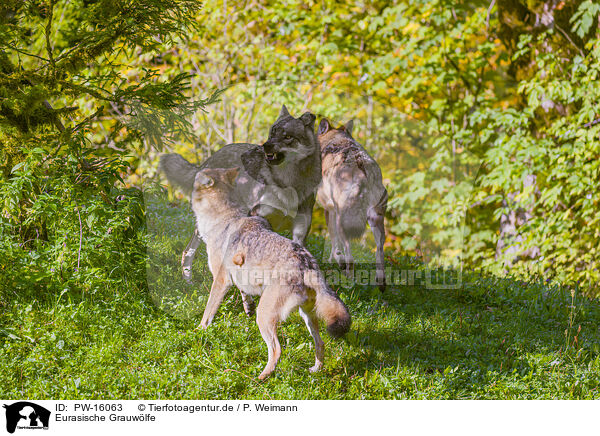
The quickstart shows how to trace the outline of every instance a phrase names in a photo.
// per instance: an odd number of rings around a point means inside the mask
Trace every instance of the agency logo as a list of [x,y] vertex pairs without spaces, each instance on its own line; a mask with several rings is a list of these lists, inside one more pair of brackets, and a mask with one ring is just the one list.
[[42,429],[46,430],[48,428],[51,412],[45,408],[34,403],[22,401],[23,402],[17,402],[10,405],[2,405],[6,410],[6,428],[9,433],[14,433],[16,429]]

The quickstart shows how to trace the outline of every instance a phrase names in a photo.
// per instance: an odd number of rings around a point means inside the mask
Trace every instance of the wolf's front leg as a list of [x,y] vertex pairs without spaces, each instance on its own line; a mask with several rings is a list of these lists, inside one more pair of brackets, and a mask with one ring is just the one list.
[[245,293],[245,292],[241,291],[240,292],[242,299],[244,310],[244,311],[248,317],[252,317],[255,313],[256,306],[252,296]]
[[204,330],[208,327],[212,321],[225,295],[231,286],[232,284],[228,276],[225,268],[221,266],[218,270],[214,278],[209,297],[200,325]]

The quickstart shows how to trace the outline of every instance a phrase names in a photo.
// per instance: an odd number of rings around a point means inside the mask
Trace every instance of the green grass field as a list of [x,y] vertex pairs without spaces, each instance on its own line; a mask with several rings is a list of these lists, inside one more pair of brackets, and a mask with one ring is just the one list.
[[[180,278],[179,258],[192,229],[186,210],[166,203],[148,201],[148,283],[115,290],[105,289],[82,293],[67,290],[38,296],[11,294],[11,302],[0,316],[0,398],[46,399],[469,399],[600,398],[600,303],[541,282],[530,283],[464,272],[461,290],[429,290],[422,286],[393,286],[383,295],[367,285],[336,289],[354,316],[352,330],[343,340],[334,340],[323,334],[326,345],[325,369],[315,375],[307,372],[314,359],[312,340],[300,317],[295,313],[278,329],[283,352],[274,376],[262,383],[256,379],[267,360],[266,348],[254,320],[244,315],[239,292],[231,290],[208,331],[197,330],[211,280],[208,272],[203,273],[205,254],[199,252],[194,271],[197,282],[191,287]],[[321,236],[311,235],[308,248],[320,259],[327,244]],[[400,267],[415,268],[414,259],[400,258],[389,260]]]

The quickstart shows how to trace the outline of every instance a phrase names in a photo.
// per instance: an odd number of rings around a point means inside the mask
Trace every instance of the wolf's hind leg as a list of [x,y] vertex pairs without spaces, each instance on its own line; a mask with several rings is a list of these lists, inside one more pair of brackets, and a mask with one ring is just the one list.
[[333,256],[335,260],[339,267],[347,272],[348,268],[346,251],[349,250],[349,242],[345,236],[344,237],[341,221],[342,216],[340,211],[338,209],[336,212],[332,212],[334,219],[335,225],[335,248]]
[[384,221],[388,198],[386,190],[378,203],[378,204],[369,208],[367,212],[367,219],[373,233],[376,244],[376,275],[377,283],[381,291],[385,291],[386,287],[384,255],[385,232]]
[[190,284],[192,283],[191,276],[192,278],[192,266],[195,256],[196,251],[200,245],[202,241],[199,235],[197,230],[195,229],[191,239],[184,250],[182,254],[181,262],[182,272],[183,277],[186,282]]
[[262,294],[257,310],[257,323],[261,334],[268,348],[268,361],[265,367],[259,377],[260,380],[264,380],[274,371],[281,354],[281,347],[277,335],[277,325],[280,320],[280,314],[281,304],[279,301],[277,293]]
[[342,211],[338,210],[336,214],[337,244],[338,245],[335,256],[338,264],[344,271],[347,277],[351,277],[354,269],[354,261],[351,250],[350,242],[350,238],[345,235],[342,224]]
[[333,211],[329,211],[325,210],[325,216],[329,234],[331,246],[331,250],[329,258],[329,262],[337,261],[337,258],[335,258],[336,253],[338,249],[337,239],[336,220],[335,214]]
[[319,326],[316,314],[313,310],[314,306],[314,302],[311,303],[299,308],[299,312],[305,323],[314,341],[315,349],[315,365],[308,370],[311,372],[316,372],[322,369],[324,357],[324,343],[319,334]]

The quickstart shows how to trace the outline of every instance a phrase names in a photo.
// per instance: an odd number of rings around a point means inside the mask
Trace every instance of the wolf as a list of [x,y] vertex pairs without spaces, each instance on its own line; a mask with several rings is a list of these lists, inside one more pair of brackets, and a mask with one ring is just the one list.
[[[298,118],[293,118],[284,104],[277,119],[270,129],[267,141],[261,145],[242,143],[226,145],[211,156],[199,166],[192,164],[177,154],[166,154],[161,156],[159,168],[165,173],[170,183],[179,187],[187,194],[191,194],[196,174],[203,168],[224,168],[237,167],[241,169],[235,189],[236,202],[240,208],[249,214],[266,217],[275,230],[291,229],[294,242],[303,245],[310,229],[316,190],[321,180],[321,163],[320,148],[314,130],[315,116],[308,111]],[[191,281],[191,268],[195,254],[201,241],[196,231],[182,254],[183,277],[189,282]]]
[[206,307],[200,325],[204,330],[210,325],[225,295],[233,284],[245,294],[260,296],[260,301],[256,310],[256,318],[259,329],[268,349],[268,361],[258,379],[265,379],[274,371],[281,353],[281,347],[277,337],[277,325],[286,318],[291,311],[298,309],[314,341],[315,349],[315,363],[310,372],[318,371],[323,366],[324,344],[319,334],[318,318],[326,321],[328,333],[335,337],[343,336],[350,329],[351,317],[346,306],[329,287],[313,256],[302,246],[274,232],[265,218],[258,216],[247,216],[230,193],[235,191],[240,173],[238,169],[209,169],[196,172],[191,199],[191,205],[195,216],[198,233],[207,246],[209,268],[213,276],[213,281]]
[[325,210],[325,215],[332,246],[330,261],[335,260],[349,274],[353,268],[353,259],[350,247],[350,240],[362,236],[368,220],[376,242],[376,280],[381,291],[385,290],[386,286],[384,268],[384,250],[385,236],[384,219],[387,206],[388,194],[383,184],[381,169],[377,163],[352,136],[353,120],[340,127],[334,129],[325,117],[320,122],[317,133],[321,148],[322,166],[322,180],[317,193],[317,200]]

